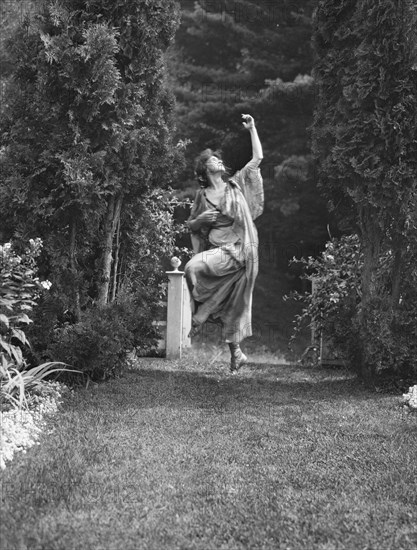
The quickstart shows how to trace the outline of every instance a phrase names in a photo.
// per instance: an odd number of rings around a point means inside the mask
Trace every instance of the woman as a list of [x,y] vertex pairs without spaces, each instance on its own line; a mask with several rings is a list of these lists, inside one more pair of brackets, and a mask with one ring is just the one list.
[[209,317],[213,320],[220,320],[224,328],[225,340],[229,345],[231,353],[230,371],[234,373],[248,360],[240,348],[240,342],[245,338],[252,335],[251,316],[253,288],[258,271],[258,240],[256,227],[252,221],[263,212],[263,186],[259,166],[263,156],[262,148],[252,115],[243,114],[243,126],[250,132],[252,147],[252,158],[250,162],[226,181],[222,178],[226,172],[219,154],[207,149],[197,158],[195,169],[201,188],[196,195],[188,223],[195,254],[185,267],[185,274],[192,298],[193,316],[191,336],[197,334],[203,324]]

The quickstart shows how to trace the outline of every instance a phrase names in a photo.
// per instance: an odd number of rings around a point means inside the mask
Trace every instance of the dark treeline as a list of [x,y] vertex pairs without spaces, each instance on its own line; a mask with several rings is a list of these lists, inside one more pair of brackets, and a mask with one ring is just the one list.
[[221,148],[232,173],[250,159],[250,143],[240,124],[240,113],[251,113],[255,118],[264,148],[264,159],[262,167],[266,196],[265,212],[257,223],[267,260],[281,272],[291,272],[288,261],[292,256],[318,254],[328,237],[327,225],[330,221],[325,202],[317,191],[315,170],[311,154],[310,127],[312,123],[314,99],[313,81],[311,75],[313,60],[311,40],[312,30],[312,14],[316,2],[311,0],[275,2],[271,1],[224,0],[218,1],[181,2],[182,20],[169,56],[170,79],[177,99],[177,134],[180,139],[189,140],[186,151],[187,167],[175,185],[188,197],[196,191],[193,176],[193,159],[204,147]]

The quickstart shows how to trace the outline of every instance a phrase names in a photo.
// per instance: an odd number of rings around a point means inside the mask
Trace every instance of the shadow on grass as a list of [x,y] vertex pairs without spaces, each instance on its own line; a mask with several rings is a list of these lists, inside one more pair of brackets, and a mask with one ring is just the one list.
[[[355,402],[364,401],[375,398],[375,394],[346,372],[307,371],[293,365],[248,364],[235,376],[229,374],[223,364],[213,365],[207,372],[183,370],[167,370],[163,369],[163,359],[149,363],[144,369],[138,368],[129,371],[123,376],[112,383],[100,385],[95,392],[97,396],[107,395],[118,410],[133,409],[139,410],[162,407],[177,410],[184,409],[195,410],[222,411],[258,409],[260,410],[288,406],[301,406],[305,409],[326,403],[351,401],[354,395]],[[94,406],[94,398],[90,405]]]

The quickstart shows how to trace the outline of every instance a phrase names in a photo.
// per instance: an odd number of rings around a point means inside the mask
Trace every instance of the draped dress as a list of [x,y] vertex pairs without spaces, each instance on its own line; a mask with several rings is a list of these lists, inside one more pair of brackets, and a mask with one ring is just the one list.
[[207,321],[217,322],[222,325],[226,342],[238,342],[252,335],[252,294],[258,271],[258,239],[257,230],[253,222],[263,211],[264,198],[262,177],[259,168],[260,160],[252,159],[245,167],[238,171],[226,182],[225,191],[218,204],[211,203],[205,194],[205,190],[201,189],[197,192],[188,222],[193,220],[207,209],[216,209],[219,213],[216,221],[209,227],[203,226],[197,231],[190,231],[194,255],[185,267],[185,274],[191,297],[194,324],[200,325]]

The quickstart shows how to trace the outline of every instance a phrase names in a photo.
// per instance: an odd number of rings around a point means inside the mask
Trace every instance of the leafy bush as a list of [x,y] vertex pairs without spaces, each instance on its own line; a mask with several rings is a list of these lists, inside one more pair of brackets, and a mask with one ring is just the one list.
[[36,259],[42,245],[39,239],[30,241],[29,247],[23,254],[19,255],[14,251],[11,244],[7,243],[0,247],[0,357],[2,364],[11,363],[20,366],[24,363],[22,347],[28,344],[22,325],[28,325],[31,321],[27,314],[33,307],[40,294],[42,287],[36,275]]
[[[364,313],[360,323],[358,315],[354,320],[354,329],[361,341],[362,353],[363,357],[355,358],[368,363],[372,373],[391,372],[399,377],[412,381],[417,381],[417,271],[415,267],[416,258],[411,253],[401,275],[401,296],[399,306],[393,310],[391,305],[390,286],[390,275],[393,258],[389,250],[381,257],[378,271],[377,290]],[[352,355],[357,349],[357,345],[352,348]]]
[[53,360],[64,361],[94,380],[104,380],[119,373],[126,364],[130,353],[136,351],[143,354],[155,347],[158,334],[156,330],[151,324],[150,311],[145,308],[141,309],[135,301],[125,296],[103,307],[94,307],[84,312],[79,322],[72,324],[67,323],[56,330],[54,340],[48,348],[49,355]]
[[323,333],[331,341],[336,350],[349,357],[352,344],[356,337],[354,333],[354,319],[360,300],[360,281],[362,261],[363,261],[358,239],[354,236],[345,236],[338,241],[334,239],[326,245],[325,250],[320,257],[296,260],[291,263],[301,264],[305,270],[305,278],[312,282],[312,292],[302,294],[295,292],[291,294],[292,298],[303,301],[306,305],[301,314],[296,316],[294,338],[306,323],[313,324],[317,338]]
[[417,352],[417,275],[414,262],[410,259],[403,274],[400,306],[394,311],[391,306],[390,293],[390,280],[393,258],[389,250],[380,256],[374,295],[366,311],[361,311],[361,278],[363,263],[363,255],[358,238],[355,234],[330,241],[320,257],[297,260],[293,262],[304,264],[305,277],[312,282],[313,292],[303,294],[293,293],[292,297],[306,302],[302,314],[296,317],[294,337],[306,323],[312,323],[318,337],[321,333],[336,351],[348,359],[353,369],[358,370],[365,361],[370,366],[373,373],[388,371],[404,376],[412,376],[417,374],[416,362]]
[[0,390],[3,399],[10,404],[22,406],[27,404],[27,394],[41,388],[45,379],[54,373],[64,371],[63,367],[57,367],[57,363],[52,362],[43,364],[32,368],[27,368],[27,363],[23,353],[30,345],[22,326],[33,322],[26,313],[31,312],[42,292],[51,285],[48,281],[40,282],[37,273],[36,259],[39,255],[42,245],[41,239],[30,239],[28,247],[24,249],[18,254],[9,242],[0,247]]

